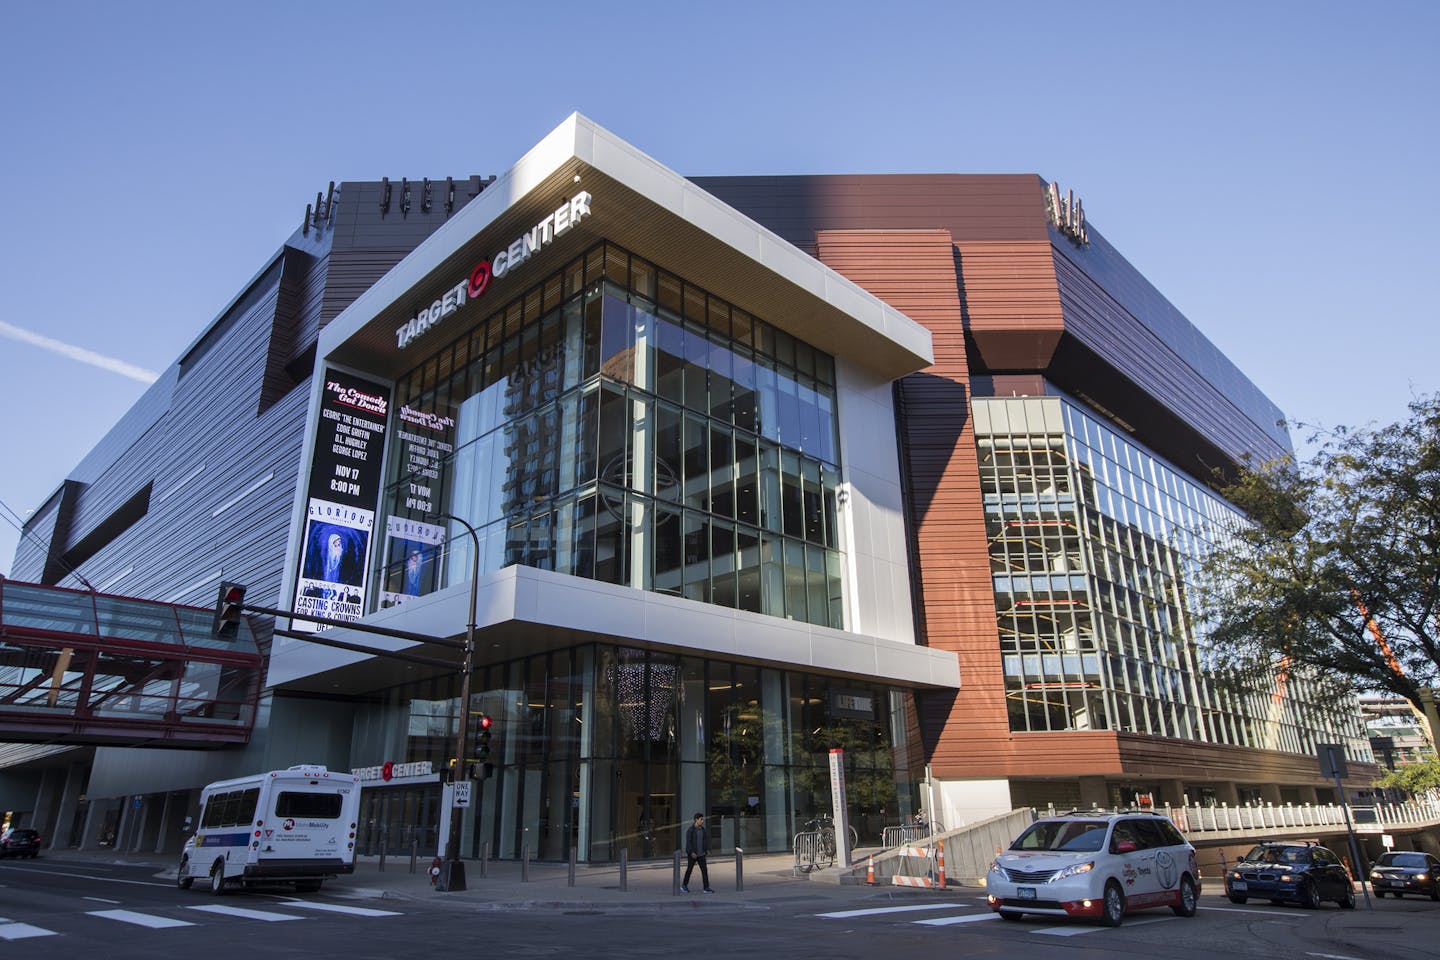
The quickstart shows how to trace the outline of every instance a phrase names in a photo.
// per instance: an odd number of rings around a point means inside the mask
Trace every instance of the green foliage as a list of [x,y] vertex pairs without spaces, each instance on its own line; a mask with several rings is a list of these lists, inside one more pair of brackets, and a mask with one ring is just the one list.
[[1417,689],[1440,680],[1440,428],[1440,394],[1412,401],[1408,419],[1384,427],[1342,428],[1315,434],[1318,452],[1306,463],[1289,460],[1244,470],[1238,479],[1223,485],[1223,494],[1252,519],[1206,557],[1196,596],[1212,664],[1254,677],[1272,676],[1284,662],[1308,667],[1346,687],[1390,691],[1418,704]]
[[1375,786],[1402,789],[1414,794],[1423,794],[1429,791],[1440,790],[1440,758],[1402,765],[1396,770],[1388,773],[1375,781]]

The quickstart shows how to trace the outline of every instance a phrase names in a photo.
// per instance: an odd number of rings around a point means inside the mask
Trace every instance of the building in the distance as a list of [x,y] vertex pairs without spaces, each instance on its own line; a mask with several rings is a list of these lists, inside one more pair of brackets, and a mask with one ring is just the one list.
[[[1311,705],[1299,679],[1252,697],[1217,687],[1198,658],[1186,598],[1198,542],[1235,514],[1207,485],[1212,469],[1289,450],[1277,409],[1038,176],[724,178],[686,180],[582,117],[572,116],[497,179],[346,183],[311,206],[303,225],[31,518],[12,567],[15,579],[76,586],[75,570],[100,591],[206,606],[222,581],[246,583],[250,602],[435,638],[387,641],[339,626],[320,638],[395,648],[443,662],[474,621],[477,665],[467,716],[496,720],[476,801],[464,817],[464,850],[554,857],[668,856],[691,812],[705,811],[720,847],[783,851],[802,823],[830,810],[829,754],[844,749],[850,820],[868,837],[925,807],[951,825],[1017,805],[1323,799],[1314,743],[1343,741],[1361,777],[1370,756],[1357,718]],[[201,785],[210,779],[305,761],[358,771],[364,782],[360,851],[433,848],[460,704],[456,670],[312,644],[316,624],[297,619],[272,638],[257,618],[269,657],[266,686],[249,746],[184,751],[58,743],[5,748],[0,808],[44,825],[56,842],[177,850]],[[0,674],[0,697],[20,689],[19,674]]]
[[1397,696],[1381,694],[1367,694],[1359,697],[1359,707],[1376,762],[1393,769],[1397,765],[1421,762],[1435,758],[1436,753],[1428,725],[1423,716],[1408,700]]

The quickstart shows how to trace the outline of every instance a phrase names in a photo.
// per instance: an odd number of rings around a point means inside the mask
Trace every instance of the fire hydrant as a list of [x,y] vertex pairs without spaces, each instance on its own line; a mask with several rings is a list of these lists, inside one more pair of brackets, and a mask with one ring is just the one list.
[[434,887],[441,873],[442,863],[441,857],[437,856],[432,860],[429,870],[430,883]]

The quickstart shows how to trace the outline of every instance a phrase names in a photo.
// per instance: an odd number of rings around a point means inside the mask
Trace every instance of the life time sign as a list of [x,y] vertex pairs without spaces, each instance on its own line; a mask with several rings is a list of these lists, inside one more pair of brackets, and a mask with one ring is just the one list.
[[549,214],[505,248],[475,266],[468,278],[448,289],[428,307],[418,310],[414,316],[396,330],[398,348],[404,349],[413,341],[465,306],[468,301],[477,299],[487,291],[492,280],[502,278],[512,269],[520,265],[566,233],[591,213],[592,196],[583,190]]

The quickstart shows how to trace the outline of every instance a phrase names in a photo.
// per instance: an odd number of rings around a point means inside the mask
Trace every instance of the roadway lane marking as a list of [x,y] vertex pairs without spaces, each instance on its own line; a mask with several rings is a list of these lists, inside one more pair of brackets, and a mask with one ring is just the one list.
[[155,929],[196,925],[191,922],[124,910],[107,910],[105,911],[87,911],[87,915]]
[[1361,960],[1361,958],[1350,957],[1343,955],[1338,955],[1322,953],[1307,952],[1307,956],[1326,958],[1329,960]]
[[981,921],[1000,919],[998,913],[986,913],[953,917],[934,918],[920,921],[912,921],[912,923],[920,925],[944,926]]
[[839,919],[856,917],[897,913],[936,910],[955,909],[964,908],[967,904],[949,903],[932,904],[863,909],[819,914],[815,916],[822,918]]
[[0,938],[9,941],[27,938],[57,935],[56,932],[22,923],[12,922],[0,922]]
[[122,902],[103,898],[86,896],[81,899],[83,899],[96,902],[112,904],[118,904]]
[[1290,919],[1300,919],[1309,914],[1301,914],[1291,911],[1256,908],[1232,907],[1201,906],[1199,910],[1204,912],[1213,911],[1234,912],[1255,915],[1263,915],[1284,917]]
[[91,875],[51,870],[39,869],[34,867],[20,868],[0,865],[0,870],[7,869],[11,870],[24,869],[26,873],[41,874],[77,878],[115,883],[163,887],[173,889],[175,885],[173,881],[162,883],[158,883],[151,881],[140,881],[121,879],[113,877]]
[[283,907],[291,907],[324,911],[367,917],[400,916],[400,912],[369,908],[355,907],[329,903],[294,900],[281,901]]
[[295,920],[303,920],[303,917],[237,907],[230,907],[218,905],[207,905],[205,906],[192,906],[187,908],[194,910],[271,922]]
[[[1066,937],[1093,933],[1112,928],[1101,926],[1067,926],[1037,929],[1030,932],[1036,934]],[[1124,924],[1125,928],[1174,920],[1177,917],[1161,917],[1134,921]]]

